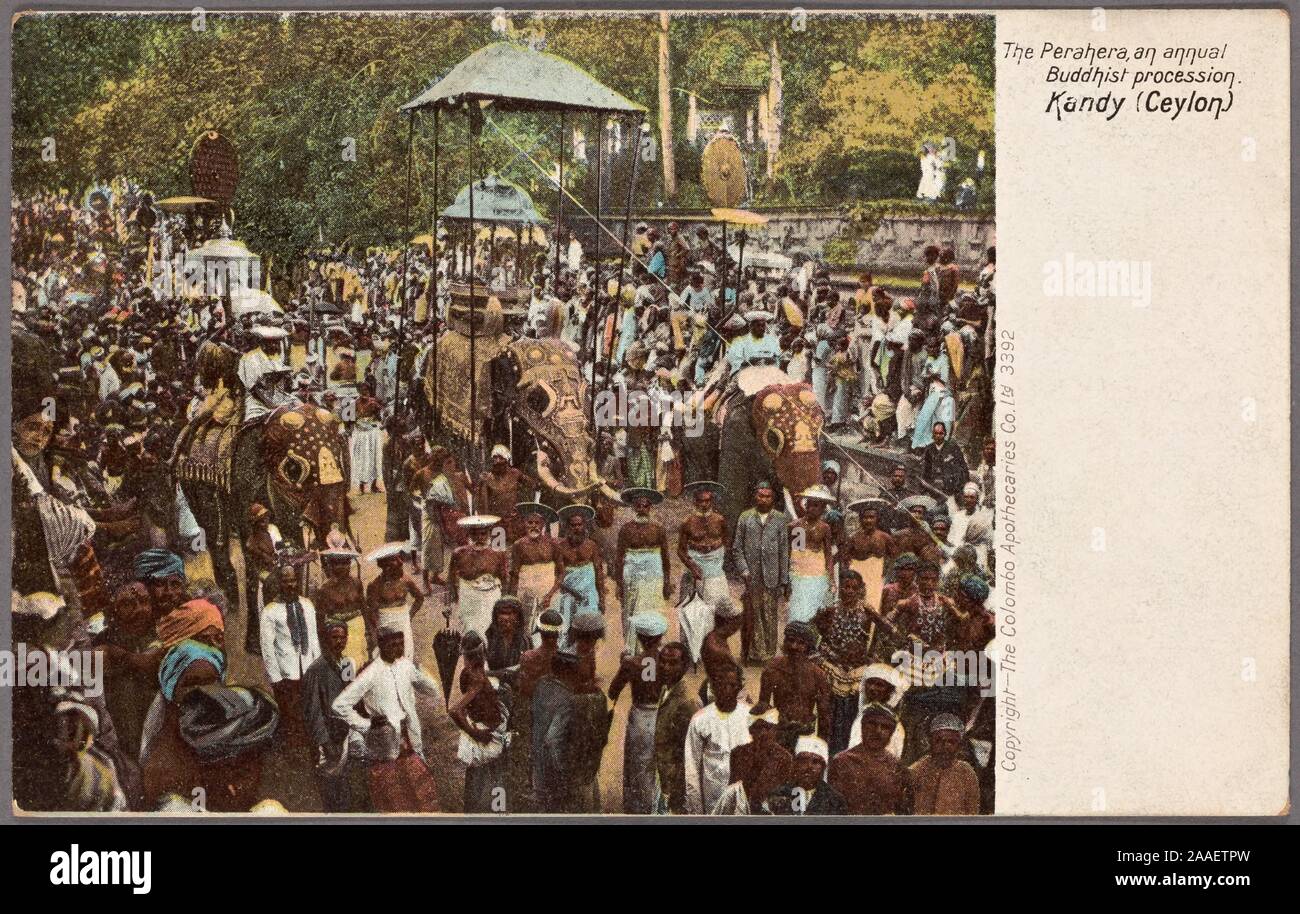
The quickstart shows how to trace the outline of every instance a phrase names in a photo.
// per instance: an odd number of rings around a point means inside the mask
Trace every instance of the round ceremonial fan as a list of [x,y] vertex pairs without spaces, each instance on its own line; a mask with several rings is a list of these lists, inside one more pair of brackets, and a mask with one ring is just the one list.
[[723,134],[715,136],[706,146],[701,157],[701,179],[709,199],[715,208],[734,208],[744,200],[746,189],[746,171],[740,148],[733,137]]

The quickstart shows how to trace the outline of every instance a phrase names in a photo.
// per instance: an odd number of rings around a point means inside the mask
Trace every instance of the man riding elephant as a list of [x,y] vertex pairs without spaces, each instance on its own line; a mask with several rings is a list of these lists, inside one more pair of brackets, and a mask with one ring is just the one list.
[[[303,547],[302,525],[311,526],[315,543],[322,543],[332,524],[347,526],[348,450],[338,417],[323,408],[301,403],[278,390],[274,376],[278,373],[267,341],[279,342],[276,334],[261,333],[259,348],[241,357],[236,368],[231,349],[209,342],[199,354],[199,375],[208,396],[178,440],[173,459],[188,503],[205,537],[193,546],[195,552],[206,548],[211,556],[215,577],[233,605],[238,605],[238,587],[228,548],[232,533],[245,540],[251,504],[264,504],[290,549]],[[255,600],[249,600],[248,650],[256,650]]]

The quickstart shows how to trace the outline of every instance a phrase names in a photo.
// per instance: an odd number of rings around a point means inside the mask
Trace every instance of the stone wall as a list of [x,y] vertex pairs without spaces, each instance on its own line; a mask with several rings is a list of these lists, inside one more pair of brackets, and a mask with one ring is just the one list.
[[[908,275],[920,272],[924,247],[928,244],[952,244],[964,273],[979,271],[986,249],[995,244],[995,226],[992,217],[944,213],[931,216],[904,214],[882,218],[872,238],[859,244],[858,265],[874,272]],[[759,250],[774,251],[791,255],[799,252],[823,260],[826,244],[846,230],[849,220],[838,209],[809,207],[757,210],[770,218],[767,224],[751,231],[747,251]],[[716,238],[719,229],[707,210],[661,210],[633,213],[633,225],[641,220],[665,233],[667,224],[675,220],[691,238],[697,225],[708,223]],[[573,220],[566,212],[565,222],[574,227],[589,252],[594,242],[593,222],[585,215]],[[609,230],[621,238],[624,218],[619,214],[602,216]],[[615,246],[607,234],[601,241],[602,251],[611,251]]]

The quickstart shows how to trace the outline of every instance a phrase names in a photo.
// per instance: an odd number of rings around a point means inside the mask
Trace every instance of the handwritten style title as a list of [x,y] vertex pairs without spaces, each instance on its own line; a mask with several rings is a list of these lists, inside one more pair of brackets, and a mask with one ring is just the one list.
[[1236,73],[1210,63],[1226,58],[1228,44],[1203,47],[1109,47],[1093,45],[1061,45],[1046,41],[1038,48],[1014,41],[1004,41],[1003,59],[1017,65],[1030,61],[1050,62],[1043,78],[1051,90],[1043,112],[1061,122],[1071,115],[1099,115],[1108,122],[1127,110],[1166,116],[1172,121],[1186,115],[1204,115],[1216,120],[1233,108]]

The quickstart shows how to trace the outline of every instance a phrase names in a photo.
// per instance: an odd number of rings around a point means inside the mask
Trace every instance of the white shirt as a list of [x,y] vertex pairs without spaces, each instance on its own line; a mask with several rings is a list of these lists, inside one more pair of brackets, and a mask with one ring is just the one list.
[[708,705],[693,716],[687,732],[685,750],[685,788],[687,813],[704,814],[711,812],[730,782],[730,753],[735,747],[751,741],[748,718],[749,705],[739,700],[735,710],[729,713],[719,711],[715,703]]
[[370,721],[355,710],[355,705],[361,701],[371,717],[384,716],[400,734],[404,722],[413,750],[418,754],[422,753],[422,737],[415,695],[417,691],[437,700],[441,699],[441,691],[435,680],[404,656],[391,664],[377,658],[368,664],[335,700],[332,706],[333,713],[347,722],[352,729],[364,733],[370,729]]
[[260,621],[261,647],[262,655],[271,683],[283,680],[299,680],[305,670],[321,653],[316,624],[316,611],[311,601],[305,597],[300,597],[306,632],[306,645],[302,654],[295,650],[289,628],[287,604],[279,601],[268,603],[262,609]]
[[101,401],[106,400],[116,394],[121,386],[120,378],[114,368],[106,361],[99,377],[99,397]]

